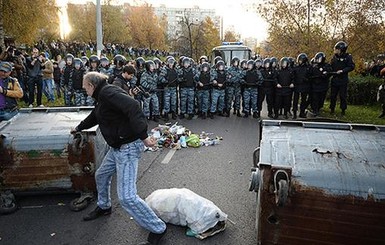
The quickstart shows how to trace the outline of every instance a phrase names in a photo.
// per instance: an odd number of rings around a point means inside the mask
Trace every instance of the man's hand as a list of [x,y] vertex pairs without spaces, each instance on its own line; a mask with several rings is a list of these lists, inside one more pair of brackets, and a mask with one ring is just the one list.
[[147,137],[144,141],[143,139],[143,142],[146,147],[152,147],[156,145],[157,144],[157,140],[153,137],[152,136],[150,137],[151,136]]
[[283,87],[279,84],[277,84],[277,88],[281,88]]
[[339,74],[343,73],[343,70],[339,70],[335,73]]
[[202,82],[198,82],[198,84],[201,88],[202,87],[204,86]]
[[294,84],[290,84],[289,88],[290,86],[290,88],[294,88]]
[[71,134],[75,134],[79,131],[75,128],[71,128],[70,131]]
[[2,87],[0,85],[0,93],[1,95],[4,91]]

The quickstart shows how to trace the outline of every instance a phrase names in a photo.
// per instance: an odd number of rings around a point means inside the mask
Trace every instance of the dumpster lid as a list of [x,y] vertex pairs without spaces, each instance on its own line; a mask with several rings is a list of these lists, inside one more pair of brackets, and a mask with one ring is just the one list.
[[[4,142],[4,146],[12,146],[13,149],[22,151],[29,150],[62,149],[72,138],[70,131],[71,127],[74,127],[89,115],[93,107],[66,107],[48,108],[21,109],[17,115],[8,121],[3,121],[0,125],[0,136],[5,137]],[[95,131],[97,127],[95,127],[87,131]]]
[[351,195],[365,198],[372,197],[376,199],[385,200],[385,127],[373,125],[317,122],[279,121],[266,120],[261,122],[262,128],[262,136],[260,144],[260,155],[259,162],[279,166],[292,167],[292,177],[302,185],[311,188],[318,188],[328,193],[336,195]]

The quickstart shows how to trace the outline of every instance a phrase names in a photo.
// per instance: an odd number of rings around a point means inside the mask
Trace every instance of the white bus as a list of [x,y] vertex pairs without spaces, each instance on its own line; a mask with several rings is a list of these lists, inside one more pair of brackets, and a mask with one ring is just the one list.
[[241,60],[245,59],[248,60],[251,58],[251,49],[243,44],[242,42],[223,42],[221,46],[218,46],[212,49],[211,60],[212,65],[214,65],[214,61],[215,57],[220,56],[226,64],[228,67],[230,64],[231,60],[233,57],[237,57]]

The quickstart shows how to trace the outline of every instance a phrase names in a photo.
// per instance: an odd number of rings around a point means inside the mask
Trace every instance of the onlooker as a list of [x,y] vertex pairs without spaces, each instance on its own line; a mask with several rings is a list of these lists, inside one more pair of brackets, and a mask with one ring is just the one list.
[[4,120],[8,120],[17,114],[17,103],[16,98],[23,98],[23,92],[16,78],[10,77],[12,70],[12,64],[8,62],[1,62],[0,65],[0,121]]
[[61,98],[61,91],[60,84],[61,70],[59,66],[57,61],[54,61],[53,64],[53,74],[54,82],[56,90],[57,96],[59,98]]
[[43,79],[42,77],[43,85],[43,91],[48,100],[48,103],[54,103],[55,99],[54,92],[54,87],[53,89],[54,84],[53,77],[54,68],[53,67],[53,63],[48,59],[46,59],[46,57],[44,53],[41,53],[40,55],[42,60],[44,69],[42,71]]
[[42,101],[42,67],[41,67],[43,62],[41,56],[39,56],[39,51],[37,48],[33,48],[32,55],[26,59],[27,72],[28,76],[29,98],[29,107],[33,107],[34,100],[35,96],[35,86],[37,89],[37,105],[43,108]]

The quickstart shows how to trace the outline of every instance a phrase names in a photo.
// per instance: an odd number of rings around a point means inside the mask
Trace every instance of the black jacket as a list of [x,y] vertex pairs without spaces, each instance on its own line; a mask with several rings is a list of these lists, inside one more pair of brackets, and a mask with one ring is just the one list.
[[293,69],[294,81],[293,80],[294,86],[294,91],[297,92],[310,92],[311,90],[311,80],[309,80],[309,79],[311,72],[311,66],[307,65],[308,64],[304,64],[299,66],[298,66]]
[[119,148],[121,145],[132,142],[138,139],[144,140],[148,137],[147,130],[148,125],[145,117],[138,102],[127,94],[124,90],[114,85],[110,85],[106,82],[98,86],[95,90],[92,96],[97,102],[94,108],[88,117],[81,122],[77,127],[78,131],[90,128],[98,124],[102,134],[108,145],[114,148]]
[[349,80],[348,77],[348,73],[354,70],[355,66],[355,64],[351,55],[349,54],[344,54],[339,56],[335,55],[333,57],[331,63],[332,70],[333,72],[337,72],[338,70],[342,70],[343,72],[342,73],[337,75],[333,75],[331,82],[332,85],[338,85],[347,84]]

